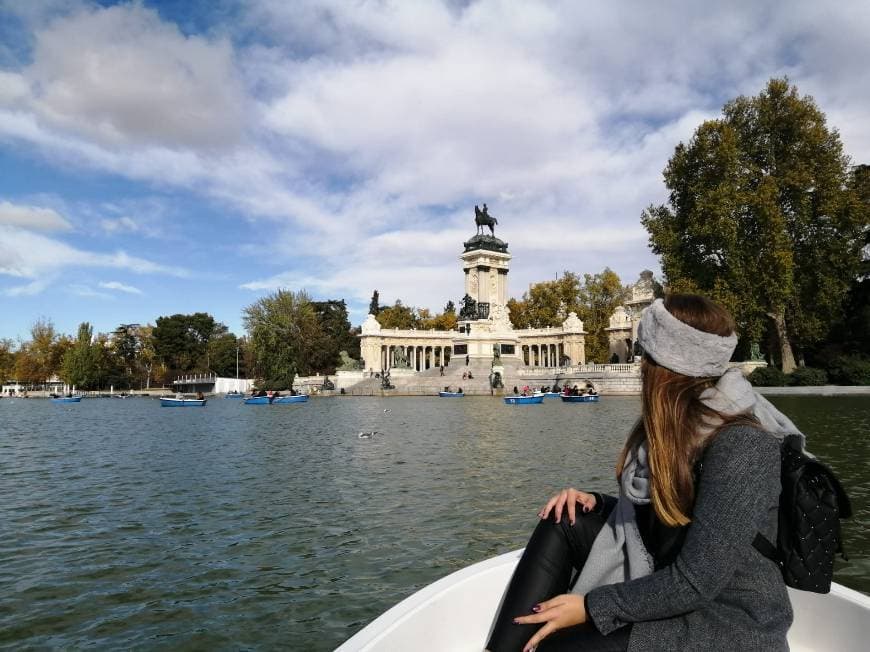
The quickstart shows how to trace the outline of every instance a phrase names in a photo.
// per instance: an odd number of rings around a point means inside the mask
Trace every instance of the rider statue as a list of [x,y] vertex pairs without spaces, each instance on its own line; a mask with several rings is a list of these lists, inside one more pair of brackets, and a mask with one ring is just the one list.
[[482,209],[475,205],[475,220],[478,235],[483,235],[483,227],[489,227],[491,234],[494,238],[494,228],[498,221],[495,217],[490,216],[488,212],[488,208],[485,202]]

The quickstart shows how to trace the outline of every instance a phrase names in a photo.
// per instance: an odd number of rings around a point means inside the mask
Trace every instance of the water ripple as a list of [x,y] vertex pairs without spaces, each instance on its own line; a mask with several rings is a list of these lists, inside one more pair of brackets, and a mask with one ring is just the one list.
[[[385,400],[348,398],[315,400],[304,406],[255,407],[214,399],[205,410],[165,410],[154,400],[88,400],[63,410],[43,400],[0,402],[0,647],[30,648],[231,649],[286,648],[330,650],[392,604],[448,572],[524,544],[543,498],[567,483],[612,492],[615,454],[639,409],[636,398],[610,398],[597,405],[550,404],[517,409],[482,397],[449,402],[426,398]],[[838,581],[870,591],[870,440],[870,399],[776,399],[808,434],[811,449],[834,466],[851,493],[857,515],[846,531],[851,561],[838,566]],[[372,439],[358,439],[359,431],[378,431]]]

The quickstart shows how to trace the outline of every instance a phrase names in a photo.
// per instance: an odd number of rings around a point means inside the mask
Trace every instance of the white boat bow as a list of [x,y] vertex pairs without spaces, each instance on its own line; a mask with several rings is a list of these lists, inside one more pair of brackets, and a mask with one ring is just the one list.
[[[339,647],[335,652],[383,652],[401,650],[414,650],[418,652],[482,652],[489,634],[491,625],[513,571],[522,553],[518,549],[459,570],[419,590],[384,613]],[[793,652],[810,651],[865,652],[870,641],[870,597],[834,583],[830,594],[823,595],[801,591],[788,590],[796,617],[787,639]]]

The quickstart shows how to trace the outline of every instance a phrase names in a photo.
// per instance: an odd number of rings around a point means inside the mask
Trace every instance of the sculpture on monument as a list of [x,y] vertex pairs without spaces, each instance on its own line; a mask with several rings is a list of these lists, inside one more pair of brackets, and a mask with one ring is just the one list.
[[496,218],[489,215],[487,204],[484,202],[482,211],[476,204],[475,207],[475,221],[477,228],[477,234],[482,236],[484,227],[489,227],[492,236],[494,237],[494,226],[499,223]]
[[461,302],[462,306],[460,310],[459,317],[461,319],[468,319],[470,320],[478,318],[477,302],[469,294],[465,294]]

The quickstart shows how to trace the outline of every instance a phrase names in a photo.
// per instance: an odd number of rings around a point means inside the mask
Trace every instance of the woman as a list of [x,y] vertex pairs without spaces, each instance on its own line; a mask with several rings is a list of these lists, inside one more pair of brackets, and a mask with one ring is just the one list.
[[723,308],[700,296],[674,294],[651,305],[642,315],[637,338],[644,351],[642,366],[642,416],[630,434],[617,462],[620,498],[567,489],[552,497],[539,514],[541,519],[512,578],[487,647],[492,652],[543,650],[784,650],[793,613],[778,566],[760,554],[751,544],[758,532],[775,541],[780,483],[780,439],[787,434],[800,434],[796,427],[750,386],[739,371],[727,365],[737,342],[732,318]]

